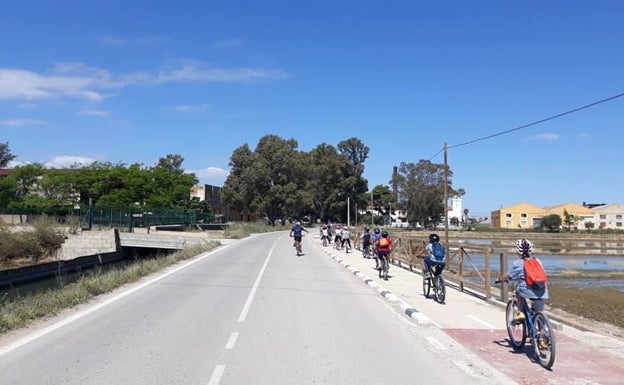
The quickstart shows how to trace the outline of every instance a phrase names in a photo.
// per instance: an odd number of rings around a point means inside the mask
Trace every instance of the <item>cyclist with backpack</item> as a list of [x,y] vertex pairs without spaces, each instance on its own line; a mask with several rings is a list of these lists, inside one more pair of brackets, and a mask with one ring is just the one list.
[[[542,311],[544,308],[545,300],[548,299],[548,293],[546,273],[540,260],[531,256],[533,249],[533,244],[527,239],[518,239],[515,245],[519,259],[513,262],[507,273],[503,274],[499,277],[499,281],[506,281],[510,280],[516,282],[516,288],[515,292],[517,304],[519,309],[523,309],[527,299],[531,300],[531,308],[536,311]],[[524,315],[521,311],[517,316],[518,320],[523,320]]]
[[[444,247],[440,242],[440,238],[438,234],[433,233],[429,235],[429,244],[425,247],[429,253],[429,256],[424,257],[425,273],[431,271],[436,275],[440,274],[446,265],[445,260],[445,251]],[[438,266],[440,268],[434,268]]]
[[384,230],[378,239],[375,243],[377,251],[377,255],[379,260],[379,266],[376,268],[381,270],[385,262],[387,270],[389,267],[389,263],[388,256],[390,253],[392,245],[392,240],[388,232]]
[[378,226],[374,229],[374,233],[372,237],[373,255],[374,260],[375,258],[376,265],[375,269],[379,269],[379,258],[378,253],[377,242],[381,236],[381,232]]
[[301,245],[302,237],[304,230],[307,234],[308,231],[304,228],[302,227],[300,222],[296,222],[295,226],[293,226],[290,232],[290,236],[295,238],[294,239],[294,247],[296,248],[298,257],[302,252],[302,248]]

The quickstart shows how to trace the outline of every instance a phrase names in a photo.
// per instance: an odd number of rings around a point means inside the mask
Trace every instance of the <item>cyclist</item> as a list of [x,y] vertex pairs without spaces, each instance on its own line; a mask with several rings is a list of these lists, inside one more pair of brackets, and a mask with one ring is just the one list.
[[379,263],[377,269],[380,270],[381,268],[381,261],[383,258],[386,262],[389,270],[389,263],[388,256],[391,250],[392,244],[392,240],[387,231],[383,230],[378,239],[375,243],[377,251],[377,255],[379,260]]
[[328,238],[329,238],[328,227],[326,224],[323,224],[321,230],[321,239],[323,246],[327,246]]
[[[533,244],[527,239],[518,239],[515,245],[519,259],[513,262],[507,273],[503,274],[499,277],[499,281],[513,280],[516,284],[515,294],[517,303],[519,309],[523,309],[527,299],[531,300],[531,308],[536,311],[542,311],[544,308],[545,300],[548,299],[548,290],[546,285],[541,289],[535,289],[527,285],[525,281],[524,270],[524,260],[530,258],[533,251]],[[524,314],[521,310],[517,316],[518,321],[524,320]],[[539,259],[535,258],[540,263]]]
[[[341,248],[345,248],[345,251],[348,253],[351,248],[350,236],[350,232],[347,226],[342,227],[342,241]],[[345,246],[346,243],[346,248]]]
[[293,227],[290,232],[290,236],[295,238],[294,239],[294,246],[297,250],[298,255],[303,252],[302,251],[301,243],[302,239],[302,233],[303,231],[308,232],[305,228],[302,227],[300,222],[298,221]]
[[335,228],[335,232],[334,245],[336,249],[340,249],[342,246],[342,226],[340,225],[335,225],[334,230]]
[[364,258],[369,258],[368,253],[369,253],[369,249],[371,246],[371,239],[370,228],[367,226],[364,227],[364,232],[362,236],[362,253]]
[[372,237],[373,253],[373,257],[375,260],[376,265],[375,269],[379,269],[379,258],[378,253],[377,242],[381,236],[381,232],[380,230],[377,226],[374,230],[374,233]]
[[[429,271],[433,271],[435,275],[440,274],[446,265],[444,258],[444,249],[440,243],[440,238],[438,234],[433,233],[429,235],[429,244],[427,244],[426,248],[429,253],[429,255],[424,258],[425,273],[426,275]],[[436,274],[436,270],[433,266],[440,266]],[[441,248],[443,254],[435,251]]]

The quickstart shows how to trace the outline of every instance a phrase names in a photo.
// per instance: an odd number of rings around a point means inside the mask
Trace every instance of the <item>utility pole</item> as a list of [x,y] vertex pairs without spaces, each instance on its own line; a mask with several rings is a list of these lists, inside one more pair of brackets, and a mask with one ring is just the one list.
[[449,224],[448,211],[448,159],[447,148],[447,144],[445,141],[444,146],[444,205],[445,227],[445,242],[448,248],[449,237],[448,228]]

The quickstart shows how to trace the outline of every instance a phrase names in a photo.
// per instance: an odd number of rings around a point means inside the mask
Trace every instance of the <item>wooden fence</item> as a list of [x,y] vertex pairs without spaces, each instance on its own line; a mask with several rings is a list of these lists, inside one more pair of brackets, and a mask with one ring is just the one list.
[[[458,290],[488,299],[492,298],[492,282],[500,272],[495,270],[493,277],[491,266],[491,248],[484,246],[469,246],[450,243],[444,245],[446,250],[446,267],[444,272],[447,283],[456,286]],[[415,273],[422,274],[423,264],[423,257],[430,255],[426,248],[428,240],[411,237],[393,237],[393,247],[389,256],[391,263]],[[354,247],[361,250],[361,243],[362,233],[357,232],[354,241]],[[479,268],[474,261],[474,255],[482,255],[484,260],[483,268]],[[506,284],[500,292],[498,288],[494,289],[498,297],[506,300]],[[500,254],[500,269],[506,270],[506,254]]]

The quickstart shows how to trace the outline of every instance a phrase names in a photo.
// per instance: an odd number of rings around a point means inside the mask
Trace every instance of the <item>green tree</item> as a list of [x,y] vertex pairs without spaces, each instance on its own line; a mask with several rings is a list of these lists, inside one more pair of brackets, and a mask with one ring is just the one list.
[[594,230],[595,225],[594,222],[588,221],[590,222],[585,222],[585,226],[588,232],[589,233],[593,228]]
[[364,170],[364,164],[369,155],[370,150],[359,138],[353,137],[339,142],[337,146],[339,153],[347,157],[351,170],[346,178],[341,182],[341,187],[346,195],[350,202],[351,216],[355,215],[355,208],[365,206],[366,200],[360,201],[361,194],[368,190],[368,181],[362,177]]
[[176,171],[182,170],[181,166],[185,159],[181,155],[175,154],[169,154],[164,157],[160,158],[156,166],[156,167],[165,169],[171,172]]
[[4,168],[8,166],[9,163],[17,157],[17,156],[11,153],[8,142],[4,143],[0,143],[0,168]]
[[283,220],[294,212],[300,213],[305,211],[300,202],[308,198],[305,193],[305,167],[301,166],[303,156],[296,150],[298,145],[295,139],[286,140],[274,135],[266,135],[260,139],[254,151],[250,150],[247,143],[234,151],[230,161],[231,171],[225,182],[222,194],[225,203],[232,209],[256,214],[274,223],[275,220]]
[[[401,162],[398,172],[398,185],[401,197],[400,204],[406,207],[409,222],[414,224],[419,223],[424,226],[433,225],[440,222],[442,216],[446,214],[444,199],[444,164],[435,164],[427,160],[420,160],[417,164]],[[452,190],[452,172],[449,168],[447,175],[449,187],[448,192],[449,196],[460,195],[464,193],[464,189]]]
[[561,217],[557,214],[552,214],[542,218],[541,223],[541,227],[546,229],[550,232],[558,232],[562,224],[562,221]]

